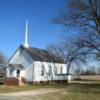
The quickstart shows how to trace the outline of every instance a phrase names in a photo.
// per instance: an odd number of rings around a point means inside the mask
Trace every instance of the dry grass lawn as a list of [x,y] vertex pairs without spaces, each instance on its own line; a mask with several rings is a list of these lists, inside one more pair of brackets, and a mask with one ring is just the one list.
[[64,88],[59,92],[52,93],[41,95],[37,95],[33,97],[33,96],[30,97],[31,99],[36,100],[100,100],[100,85],[96,84],[69,84],[71,85],[64,87],[66,88],[62,87]]
[[[12,98],[8,97],[4,97],[0,96],[0,100],[19,100],[17,99],[26,100],[100,100],[100,84],[71,84],[67,85],[63,84],[56,85],[58,84],[53,84],[49,85],[36,85],[32,86],[16,87],[9,87],[1,86],[0,89],[1,92],[6,92],[11,91],[9,92],[17,91],[30,90],[31,88],[31,90],[35,89],[46,88],[50,89],[48,88],[60,89],[60,91],[58,91],[51,93],[41,94],[28,96],[20,97],[13,97],[15,98],[11,97]],[[4,89],[6,90],[3,90]]]

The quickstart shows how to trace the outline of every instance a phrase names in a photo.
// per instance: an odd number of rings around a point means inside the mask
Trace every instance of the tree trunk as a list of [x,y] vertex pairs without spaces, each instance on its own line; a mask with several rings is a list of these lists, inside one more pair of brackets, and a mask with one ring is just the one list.
[[68,84],[68,79],[69,71],[71,63],[72,62],[68,62],[68,67],[66,63],[67,71],[67,86]]

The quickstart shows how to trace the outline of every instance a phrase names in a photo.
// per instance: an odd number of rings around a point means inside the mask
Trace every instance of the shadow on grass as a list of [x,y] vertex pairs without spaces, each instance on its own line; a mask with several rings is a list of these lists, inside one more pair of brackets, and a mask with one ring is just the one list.
[[64,89],[68,92],[83,93],[99,94],[100,94],[100,84],[93,84],[95,83],[91,84],[87,84],[83,83],[85,84],[81,83],[69,83],[67,86],[67,83],[59,83],[61,84],[55,83],[51,83],[53,84],[37,84],[22,86],[7,86],[1,85],[0,88],[0,92],[2,93],[6,93],[10,91],[10,92],[21,91],[31,90],[43,88],[53,88],[60,89]]
[[72,92],[76,92],[87,93],[100,94],[100,84],[86,84],[80,83],[82,84],[78,83],[75,83],[77,84],[70,84],[66,87],[67,91]]
[[64,83],[52,83],[50,84],[40,84],[36,85],[38,84],[34,85],[33,86],[33,87],[42,88],[53,88],[62,89],[66,89],[67,92],[76,92],[79,93],[77,92],[83,93],[87,93],[100,94],[100,84],[92,83],[93,84],[89,83],[91,84],[87,83],[89,84],[81,83],[68,83],[70,84]]
[[67,92],[76,92],[79,93],[77,92],[83,93],[87,93],[100,94],[100,84],[92,83],[93,84],[89,83],[91,84],[87,83],[89,84],[81,83],[68,83],[70,84],[64,83],[52,83],[50,84],[44,84],[34,85],[34,87],[36,87],[40,88],[38,87],[42,88],[40,87],[45,88],[53,88],[62,89],[66,89]]

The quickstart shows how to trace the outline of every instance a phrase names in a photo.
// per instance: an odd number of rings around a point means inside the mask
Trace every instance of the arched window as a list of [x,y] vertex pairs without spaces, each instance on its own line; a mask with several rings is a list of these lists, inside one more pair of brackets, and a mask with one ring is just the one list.
[[41,76],[44,76],[44,65],[42,65],[41,68]]
[[61,66],[60,68],[60,74],[64,73],[63,72],[63,68]]
[[55,67],[55,74],[57,74],[57,67]]
[[48,71],[48,75],[51,75],[52,74],[52,70],[51,66],[49,66]]

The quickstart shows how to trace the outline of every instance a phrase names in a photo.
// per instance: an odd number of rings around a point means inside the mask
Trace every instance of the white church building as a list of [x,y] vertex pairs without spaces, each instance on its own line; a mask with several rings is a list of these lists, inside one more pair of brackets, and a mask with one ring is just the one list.
[[62,59],[58,57],[55,55],[54,55],[47,51],[42,49],[31,47],[28,43],[28,21],[26,21],[26,27],[25,38],[25,42],[24,44],[19,46],[18,48],[9,60],[9,62],[7,63],[9,63],[6,72],[7,70],[7,77],[10,78],[8,77],[13,77],[19,80],[19,84],[25,84],[24,82],[30,83],[45,82],[61,81],[65,81],[70,78],[66,73],[67,71],[67,66]]

